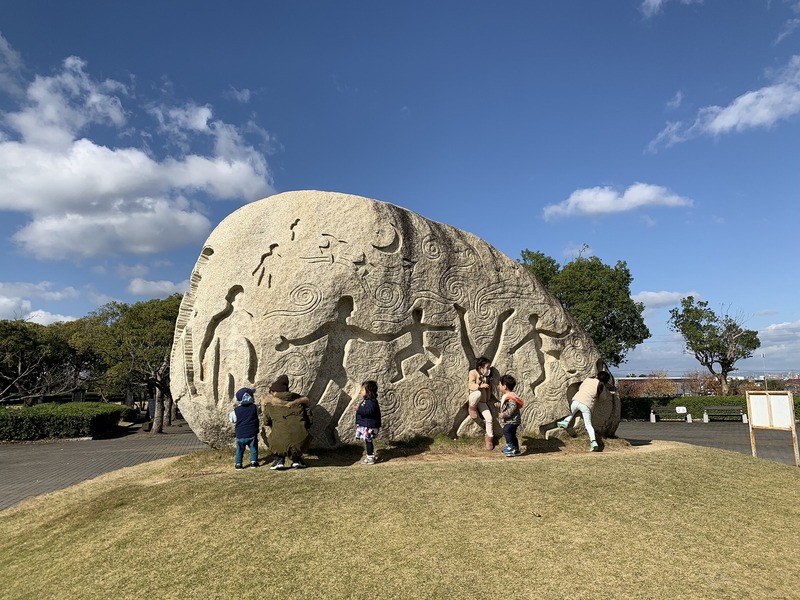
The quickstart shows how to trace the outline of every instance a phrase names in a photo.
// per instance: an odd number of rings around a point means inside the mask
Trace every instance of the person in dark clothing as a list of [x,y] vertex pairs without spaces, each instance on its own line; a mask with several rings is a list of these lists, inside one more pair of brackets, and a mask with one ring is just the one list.
[[270,451],[275,459],[270,469],[279,470],[286,468],[285,459],[290,458],[292,468],[301,469],[307,466],[302,457],[312,441],[308,430],[311,425],[311,417],[308,410],[309,399],[289,390],[289,380],[287,375],[283,374],[270,385],[269,393],[261,399],[264,425],[269,428],[269,433],[265,433],[265,438]]
[[367,455],[362,463],[371,465],[375,463],[377,459],[374,450],[373,441],[378,434],[381,426],[381,413],[377,398],[378,390],[378,386],[376,381],[369,380],[364,382],[360,394],[362,399],[354,408],[356,411],[356,439],[365,441]]
[[516,380],[511,374],[506,374],[501,377],[498,387],[502,395],[500,402],[500,418],[503,434],[506,441],[506,445],[501,451],[509,457],[519,456],[521,453],[516,432],[521,422],[521,415],[520,410],[523,405],[523,401],[518,397],[514,391],[516,384]]
[[249,388],[241,388],[236,393],[237,406],[229,413],[229,421],[235,425],[236,448],[235,463],[235,469],[239,470],[243,468],[242,464],[245,447],[249,447],[250,453],[250,467],[258,467],[258,453],[257,436],[259,429],[259,409],[254,402],[255,389]]

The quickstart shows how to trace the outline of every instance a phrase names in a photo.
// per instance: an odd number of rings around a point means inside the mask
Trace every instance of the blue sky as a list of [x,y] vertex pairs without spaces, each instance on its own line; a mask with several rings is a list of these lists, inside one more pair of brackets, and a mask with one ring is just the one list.
[[800,206],[800,0],[694,0],[373,2],[64,2],[28,0],[0,5],[0,318],[22,317],[43,323],[82,316],[111,299],[132,302],[182,291],[205,238],[214,226],[239,206],[277,192],[299,189],[340,191],[388,201],[477,234],[516,259],[524,248],[542,251],[564,264],[583,246],[607,263],[626,260],[633,276],[632,295],[646,304],[646,320],[653,336],[634,351],[616,373],[663,371],[675,376],[700,367],[667,326],[668,310],[689,293],[739,317],[761,335],[762,349],[738,366],[745,373],[800,371],[800,320],[796,239]]

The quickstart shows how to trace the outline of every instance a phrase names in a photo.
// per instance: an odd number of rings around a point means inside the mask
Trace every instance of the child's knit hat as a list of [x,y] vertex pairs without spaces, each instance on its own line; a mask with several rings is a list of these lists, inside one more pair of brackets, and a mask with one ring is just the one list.
[[289,379],[287,375],[283,374],[278,377],[275,382],[270,385],[270,391],[275,392],[289,392]]
[[249,388],[241,388],[235,394],[237,402],[243,405],[248,404],[254,402],[253,396],[255,392],[255,389]]

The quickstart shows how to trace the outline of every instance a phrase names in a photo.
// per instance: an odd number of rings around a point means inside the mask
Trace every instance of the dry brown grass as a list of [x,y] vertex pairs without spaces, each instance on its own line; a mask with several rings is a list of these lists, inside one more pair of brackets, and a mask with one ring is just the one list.
[[800,527],[800,470],[734,453],[669,443],[633,448],[613,440],[602,454],[589,454],[580,440],[541,443],[536,452],[513,460],[487,454],[473,444],[436,441],[381,450],[386,462],[370,467],[358,464],[360,447],[311,457],[306,471],[275,472],[265,468],[233,472],[231,453],[210,451],[126,469],[23,504],[0,514],[0,597],[7,598],[488,598],[795,598],[799,569],[794,552]]

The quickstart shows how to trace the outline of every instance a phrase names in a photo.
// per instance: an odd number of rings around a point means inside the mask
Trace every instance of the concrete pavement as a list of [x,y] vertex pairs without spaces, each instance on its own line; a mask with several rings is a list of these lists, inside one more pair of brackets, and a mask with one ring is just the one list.
[[157,435],[141,432],[139,428],[113,438],[93,440],[67,440],[9,443],[0,445],[0,510],[10,507],[27,498],[61,489],[115,470],[159,459],[186,454],[206,448],[186,424],[168,427],[164,433]]
[[[637,421],[631,422],[622,421],[617,431],[617,437],[628,439],[634,444],[655,440],[673,441],[734,451],[748,455],[752,455],[748,424],[731,421],[713,421],[709,423],[696,422],[692,423],[667,421],[661,421],[654,423]],[[795,465],[791,431],[755,430],[755,437],[758,457],[786,464]]]

